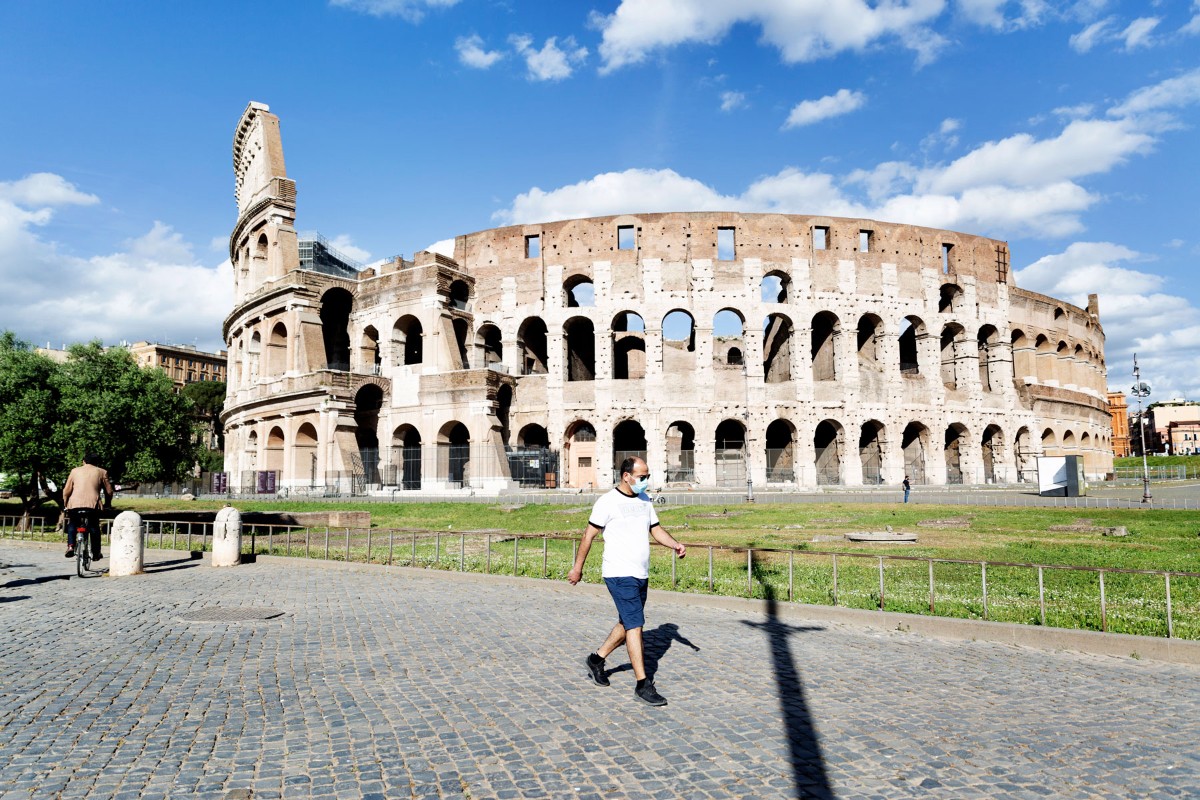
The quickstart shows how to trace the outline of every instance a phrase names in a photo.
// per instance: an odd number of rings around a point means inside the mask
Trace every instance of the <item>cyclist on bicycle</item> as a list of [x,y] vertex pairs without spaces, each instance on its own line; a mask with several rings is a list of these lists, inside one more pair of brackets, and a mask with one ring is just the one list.
[[80,521],[85,523],[91,542],[79,542],[77,546],[84,547],[90,545],[93,561],[102,558],[98,510],[102,507],[110,509],[113,495],[113,488],[106,470],[98,466],[98,457],[91,452],[84,456],[82,465],[72,470],[64,487],[63,495],[67,520],[68,547],[66,557],[75,557],[76,531]]

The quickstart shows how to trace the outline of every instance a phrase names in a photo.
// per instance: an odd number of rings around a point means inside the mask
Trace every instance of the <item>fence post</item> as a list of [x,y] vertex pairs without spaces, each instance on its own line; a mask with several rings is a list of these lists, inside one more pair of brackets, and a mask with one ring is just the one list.
[[518,576],[519,572],[519,536],[514,536],[514,577]]
[[273,555],[273,525],[268,525],[268,555]]
[[879,557],[878,561],[879,581],[879,592],[880,596],[879,605],[880,611],[884,610],[884,561],[883,557]]
[[672,589],[675,589],[677,585],[676,567],[678,558],[676,552],[672,549],[671,572],[671,583]]
[[412,533],[411,554],[410,566],[415,567],[417,566],[417,534],[415,531]]
[[242,518],[240,512],[235,508],[228,506],[218,511],[215,518],[213,529],[213,536],[214,540],[211,561],[211,565],[215,567],[237,566],[241,561]]
[[304,556],[306,559],[311,558],[311,529],[306,526],[305,529],[305,551]]
[[1039,565],[1038,570],[1039,603],[1040,609],[1040,624],[1045,627],[1046,624],[1045,596],[1044,589],[1043,566]]
[[435,532],[435,548],[434,567],[437,568],[440,564],[440,531]]
[[747,589],[749,597],[753,597],[752,584],[752,548],[747,548]]
[[1107,632],[1106,609],[1106,600],[1105,591],[1104,570],[1099,570],[1099,577],[1100,603],[1102,632]]
[[329,527],[325,525],[324,559],[329,561],[330,557],[330,536]]
[[548,537],[544,535],[543,538],[543,578],[548,577]]
[[486,574],[490,574],[491,554],[491,534],[486,534],[486,545],[487,549],[486,560]]
[[465,533],[460,533],[460,548],[459,571],[463,573],[465,566]]
[[394,530],[389,528],[388,533],[388,553],[387,562],[388,566],[391,566],[393,562]]
[[708,546],[708,587],[710,592],[714,591],[713,564],[713,546]]
[[834,607],[838,606],[838,577],[837,554],[832,554],[833,578],[833,605]]
[[788,598],[789,602],[794,600],[794,551],[789,551],[789,579]]
[[290,526],[285,529],[285,556],[290,557],[291,555],[290,548],[291,530]]
[[987,585],[986,562],[981,562],[982,595],[983,603],[983,616],[984,620],[988,620],[988,598]]
[[1170,573],[1164,573],[1166,594],[1166,606],[1167,632],[1168,638],[1173,638],[1172,610],[1172,606],[1170,588]]
[[372,563],[372,531],[369,527],[367,530],[367,555],[366,560],[367,564]]
[[934,572],[934,564],[933,559],[930,559],[928,564],[929,582],[929,605],[931,614],[935,614],[935,595]]
[[345,531],[345,561],[348,563],[350,560],[350,528],[346,526]]

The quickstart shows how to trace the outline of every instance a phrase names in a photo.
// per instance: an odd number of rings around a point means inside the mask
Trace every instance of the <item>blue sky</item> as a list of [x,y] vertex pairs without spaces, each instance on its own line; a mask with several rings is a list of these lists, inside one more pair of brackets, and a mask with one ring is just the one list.
[[8,0],[0,15],[0,325],[37,344],[148,339],[220,347],[220,325],[233,295],[225,241],[235,218],[231,156],[233,128],[249,100],[265,102],[280,116],[289,173],[298,183],[298,228],[316,229],[364,262],[421,249],[458,234],[506,224],[612,213],[712,209],[860,216],[954,229],[1009,240],[1019,285],[1084,304],[1088,292],[1099,293],[1112,388],[1128,389],[1135,350],[1156,399],[1200,398],[1200,154],[1200,0],[1150,2],[1014,0],[611,0],[575,3],[474,0],[312,0],[308,2],[106,3]]

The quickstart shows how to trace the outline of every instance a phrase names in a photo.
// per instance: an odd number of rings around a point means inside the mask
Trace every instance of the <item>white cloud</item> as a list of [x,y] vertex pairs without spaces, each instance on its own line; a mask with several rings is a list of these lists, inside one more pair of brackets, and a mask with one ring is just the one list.
[[728,113],[738,109],[747,107],[746,97],[745,93],[733,91],[726,91],[721,93],[721,111]]
[[929,61],[944,41],[925,26],[943,12],[946,0],[899,0],[877,4],[859,0],[823,0],[819,2],[796,2],[792,0],[745,0],[736,3],[725,0],[623,0],[611,15],[593,13],[592,24],[602,32],[601,56],[603,73],[644,61],[651,53],[686,43],[717,43],[737,24],[758,25],[763,43],[776,47],[787,64],[818,60],[849,50],[860,50],[881,40],[893,38],[918,54],[919,61]]
[[580,47],[572,36],[563,40],[563,50],[557,46],[557,37],[550,37],[540,51],[533,47],[533,38],[527,35],[513,35],[508,38],[517,53],[525,59],[528,70],[528,79],[536,81],[557,81],[569,77],[573,71],[573,67],[581,64],[586,60],[589,50],[585,47]]
[[398,16],[412,22],[419,22],[428,9],[448,8],[457,4],[460,0],[330,0],[330,6],[340,7],[378,17]]
[[1193,15],[1190,21],[1181,28],[1179,32],[1184,35],[1195,35],[1200,34],[1200,0],[1194,0],[1192,8]]
[[1109,110],[1109,116],[1122,117],[1183,107],[1200,103],[1200,67],[1177,77],[1167,79],[1155,85],[1143,88],[1131,93],[1125,101]]
[[450,238],[437,241],[425,247],[424,250],[440,254],[452,258],[454,257],[455,243],[455,238]]
[[946,118],[940,125],[938,131],[930,134],[921,140],[921,150],[927,151],[939,146],[949,149],[956,148],[960,140],[956,133],[962,126],[961,120]]
[[1139,18],[1130,23],[1121,33],[1119,38],[1123,39],[1125,50],[1132,50],[1142,47],[1148,47],[1154,44],[1151,34],[1161,21],[1161,18]]
[[825,96],[816,100],[805,100],[793,107],[783,127],[787,129],[810,125],[823,120],[850,113],[862,107],[866,101],[866,97],[863,93],[842,88],[834,95]]
[[1099,295],[1100,318],[1106,334],[1105,357],[1109,370],[1109,386],[1115,390],[1125,389],[1132,382],[1132,356],[1137,353],[1143,378],[1152,384],[1157,397],[1200,396],[1200,311],[1187,299],[1164,291],[1168,282],[1162,276],[1123,265],[1134,262],[1147,262],[1146,257],[1124,246],[1105,242],[1076,242],[1061,253],[1047,256],[1015,272],[1017,286],[1058,297],[1078,305],[1086,305],[1088,293]]
[[334,248],[355,261],[362,263],[368,262],[372,254],[368,251],[355,245],[348,234],[340,234],[329,241],[330,245]]
[[146,234],[123,243],[119,252],[88,257],[68,255],[55,242],[44,239],[36,227],[50,220],[52,209],[31,210],[21,204],[92,205],[100,200],[77,189],[58,176],[51,175],[0,184],[0,286],[0,321],[22,338],[36,343],[86,341],[97,337],[109,343],[125,340],[154,339],[220,349],[220,324],[232,305],[233,275],[228,259],[215,268],[198,263],[191,247],[174,229],[157,221]]
[[1080,53],[1087,53],[1099,43],[1108,39],[1110,30],[1115,18],[1109,17],[1091,24],[1078,33],[1071,36],[1069,42],[1070,47]]
[[[1016,30],[1030,27],[1039,23],[1047,11],[1046,3],[1041,0],[1021,0],[1015,3],[1008,0],[957,0],[959,12],[964,18],[978,25],[998,30]],[[1017,5],[1017,13],[1011,17],[1006,17],[1005,13],[1006,7]]]
[[461,64],[478,69],[488,69],[498,61],[504,58],[504,53],[500,51],[490,51],[483,49],[484,41],[479,35],[473,35],[468,37],[460,37],[455,40],[455,47]]

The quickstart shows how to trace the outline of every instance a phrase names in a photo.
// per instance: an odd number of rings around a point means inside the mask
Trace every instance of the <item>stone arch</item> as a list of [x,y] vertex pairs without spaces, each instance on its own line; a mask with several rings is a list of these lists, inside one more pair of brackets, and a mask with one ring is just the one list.
[[1043,455],[1060,455],[1057,437],[1054,431],[1050,428],[1046,428],[1043,432],[1041,438],[1041,444]]
[[[258,469],[259,454],[258,450],[259,440],[258,433],[254,430],[250,430],[246,438],[244,453],[245,470],[252,472]],[[248,484],[253,487],[253,480]]]
[[298,482],[306,479],[309,487],[315,487],[318,483],[319,440],[316,428],[311,422],[305,422],[299,426],[294,437],[292,478]]
[[487,322],[478,327],[475,337],[475,348],[479,365],[484,368],[503,364],[503,352],[502,335],[498,326],[493,323]]
[[827,419],[817,424],[813,436],[817,485],[839,485],[843,483],[842,465],[845,442],[844,430],[841,424],[834,420]]
[[886,445],[885,438],[886,427],[882,422],[872,419],[863,423],[860,430],[859,445],[859,454],[862,471],[862,480],[864,485],[878,485],[884,483],[883,465]]
[[591,307],[595,305],[595,294],[594,285],[589,275],[575,274],[566,278],[563,285],[565,306],[569,308],[586,307]]
[[687,309],[677,308],[666,313],[662,320],[663,373],[682,373],[689,374],[695,370],[696,327],[693,315]]
[[288,338],[286,325],[281,321],[272,325],[267,347],[267,373],[272,376],[283,375],[288,369]]
[[1027,427],[1022,426],[1018,431],[1014,441],[1014,461],[1017,472],[1016,478],[1017,482],[1030,482],[1036,477],[1034,473],[1035,459],[1036,455],[1033,448],[1031,433]]
[[1051,382],[1056,380],[1057,373],[1054,348],[1049,339],[1043,334],[1038,334],[1034,343],[1035,352],[1036,374],[1039,383]]
[[353,297],[348,290],[338,287],[333,287],[326,291],[321,297],[320,316],[325,354],[325,369],[349,372],[350,364],[350,349],[349,320],[353,307]]
[[521,371],[523,375],[540,374],[548,374],[548,331],[545,321],[539,317],[529,317],[523,321],[518,331],[517,345],[521,353]]
[[791,279],[789,274],[781,270],[772,270],[764,275],[760,283],[760,298],[763,303],[784,303],[788,302]]
[[713,358],[715,366],[743,366],[745,347],[745,319],[741,312],[732,308],[722,308],[713,317]]
[[922,485],[928,482],[927,463],[927,455],[929,448],[930,433],[928,428],[919,422],[913,421],[908,424],[903,431],[901,446],[904,463],[904,470],[912,485]]
[[265,458],[265,470],[278,473],[279,478],[283,476],[285,464],[285,434],[280,426],[272,426],[266,439]]
[[467,282],[461,279],[457,279],[452,281],[449,287],[449,304],[451,308],[465,311],[470,309],[470,288]]
[[1006,459],[1004,439],[1001,427],[995,424],[989,424],[984,429],[981,440],[981,449],[983,468],[983,478],[985,483],[1004,483]]
[[953,390],[959,387],[959,379],[957,361],[958,345],[965,333],[964,327],[956,323],[948,323],[943,328],[940,339],[941,363],[941,375],[943,384],[948,388]]
[[597,435],[594,427],[589,421],[576,419],[565,428],[563,446],[567,469],[565,485],[572,488],[590,488],[597,486],[597,455],[596,451]]
[[452,320],[452,328],[457,349],[457,353],[459,366],[455,368],[470,369],[470,359],[468,349],[468,339],[470,326],[467,320],[461,317],[454,317]]
[[763,343],[764,383],[784,383],[792,380],[791,367],[791,352],[794,326],[791,319],[786,315],[778,313],[772,313],[764,320]]
[[720,422],[714,432],[714,455],[716,479],[716,486],[730,488],[746,485],[746,458],[747,432],[744,423],[739,420],[726,418]]
[[667,483],[695,483],[695,429],[689,422],[676,420],[667,427],[665,438],[666,462],[666,474],[665,479]]
[[1073,352],[1073,361],[1071,365],[1072,374],[1072,378],[1069,382],[1074,384],[1081,390],[1087,388],[1087,370],[1089,358],[1082,345],[1077,343]]
[[822,311],[813,316],[812,323],[811,354],[812,376],[813,381],[832,381],[838,379],[837,368],[836,340],[840,333],[840,321],[836,314],[829,311]]
[[883,323],[881,318],[874,314],[869,313],[862,315],[859,319],[857,329],[857,347],[858,363],[860,371],[880,371],[879,359],[882,354],[882,341]]
[[916,377],[920,375],[920,351],[919,344],[925,337],[927,332],[925,324],[921,318],[911,315],[904,318],[900,335],[898,340],[899,362],[901,374],[907,377]]
[[392,438],[393,460],[397,467],[397,485],[403,490],[416,490],[421,488],[422,458],[422,442],[420,432],[412,424],[403,424],[394,430]]
[[1092,443],[1092,438],[1088,432],[1084,431],[1080,436],[1079,450],[1083,461],[1085,474],[1091,474],[1094,468],[1094,462],[1095,458]]
[[392,334],[393,349],[397,364],[410,365],[417,365],[423,362],[423,330],[420,320],[412,315],[404,315],[394,323]]
[[585,317],[572,317],[565,322],[563,328],[564,337],[565,377],[566,381],[591,381],[595,379],[595,334],[593,321]]
[[641,316],[633,312],[624,311],[617,314],[611,323],[612,349],[612,379],[644,379],[646,371],[645,323]]
[[1071,451],[1077,451],[1078,447],[1075,434],[1072,430],[1068,430],[1063,433],[1061,445],[1065,455],[1075,454]]
[[992,380],[993,362],[998,356],[997,346],[1000,340],[998,331],[995,326],[988,324],[981,326],[977,334],[977,347],[979,366],[979,378],[983,392],[989,392],[1000,387],[995,386]]
[[961,312],[961,306],[963,302],[963,293],[961,287],[953,283],[946,283],[941,286],[939,292],[939,304],[938,309],[940,313],[952,313]]
[[438,450],[438,471],[452,487],[459,487],[469,485],[470,479],[471,444],[470,434],[466,425],[456,420],[450,420],[439,429],[437,442]]
[[499,434],[501,442],[505,446],[509,445],[510,437],[510,415],[514,392],[512,386],[506,383],[500,386],[496,394],[496,416],[500,425]]
[[531,423],[522,427],[518,433],[517,438],[517,442],[519,446],[528,448],[532,447],[549,448],[549,436],[546,428],[539,424]]
[[373,375],[381,375],[381,355],[378,332],[374,326],[368,325],[363,330],[359,347],[359,362],[363,371]]
[[780,418],[771,422],[767,427],[765,441],[767,468],[766,483],[796,483],[796,428],[789,420]]
[[262,337],[259,331],[255,330],[250,337],[247,353],[247,359],[246,363],[248,371],[247,381],[253,383],[258,380],[263,354]]
[[963,448],[968,432],[966,426],[960,423],[952,423],[946,427],[945,436],[945,443],[943,453],[945,461],[947,484],[960,484],[964,483],[963,460]]
[[624,419],[613,428],[613,440],[612,465],[614,477],[619,478],[621,462],[626,458],[635,457],[646,460],[648,448],[645,430],[641,424],[633,419]]
[[[379,447],[378,428],[380,411],[383,404],[383,390],[375,383],[365,383],[356,391],[354,418],[356,424],[355,438],[362,467],[361,473],[363,481],[367,484],[377,485],[382,483],[379,471]],[[354,468],[356,474],[360,471]]]
[[1014,329],[1011,333],[1011,340],[1014,369],[1014,378],[1019,386],[1025,377],[1036,375],[1036,366],[1034,362],[1034,352],[1033,347],[1027,335],[1021,329]]

